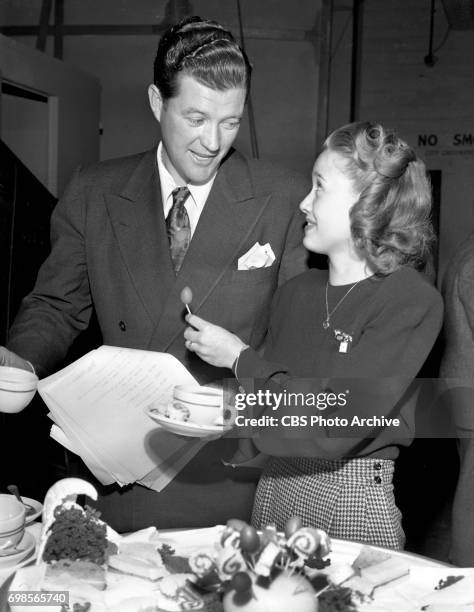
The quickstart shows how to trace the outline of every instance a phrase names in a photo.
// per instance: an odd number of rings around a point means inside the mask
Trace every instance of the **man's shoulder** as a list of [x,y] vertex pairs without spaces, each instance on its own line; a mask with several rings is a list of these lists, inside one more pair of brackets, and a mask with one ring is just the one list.
[[125,183],[138,167],[144,164],[149,164],[152,168],[156,154],[156,148],[143,152],[122,157],[114,158],[83,166],[80,170],[81,177],[86,183],[93,184],[98,184]]

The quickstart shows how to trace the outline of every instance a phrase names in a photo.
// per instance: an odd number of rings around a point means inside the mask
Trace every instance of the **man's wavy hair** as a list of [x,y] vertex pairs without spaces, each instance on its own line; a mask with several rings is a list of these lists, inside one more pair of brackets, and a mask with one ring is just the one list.
[[429,256],[434,237],[430,219],[431,205],[431,188],[425,165],[416,155],[413,149],[398,137],[394,131],[385,129],[380,125],[367,122],[355,122],[337,129],[326,140],[324,148],[337,153],[345,159],[344,169],[353,180],[355,191],[360,193],[360,197],[350,210],[351,231],[355,247],[365,259],[375,274],[386,275],[404,265],[409,265],[417,269],[423,269]]
[[237,43],[231,33],[216,22],[209,20],[204,20],[197,16],[193,16],[182,20],[164,33],[159,42],[154,64],[154,83],[160,91],[163,101],[178,95],[178,86],[177,77],[181,74],[190,75],[206,86],[221,91],[231,88],[240,87],[244,88],[248,97],[250,88],[251,66],[245,53]]

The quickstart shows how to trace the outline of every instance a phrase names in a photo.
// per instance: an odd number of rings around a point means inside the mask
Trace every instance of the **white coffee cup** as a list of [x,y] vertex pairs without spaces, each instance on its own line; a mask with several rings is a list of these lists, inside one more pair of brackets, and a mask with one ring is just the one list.
[[0,551],[4,551],[16,546],[20,542],[24,535],[25,515],[25,506],[17,500],[14,496],[7,494],[0,494]]
[[174,388],[173,395],[173,405],[177,407],[182,407],[189,412],[189,421],[199,425],[213,425],[218,423],[222,423],[223,407],[224,399],[223,394],[223,390],[215,388],[196,385],[179,385]]
[[11,413],[16,413],[22,410],[29,404],[36,392],[38,382],[38,378],[34,373],[18,368],[4,366],[0,366],[0,412]]

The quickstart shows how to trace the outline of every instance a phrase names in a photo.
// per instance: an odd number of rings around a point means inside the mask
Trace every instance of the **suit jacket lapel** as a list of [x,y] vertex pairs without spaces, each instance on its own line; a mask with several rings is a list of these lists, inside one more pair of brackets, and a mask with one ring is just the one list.
[[132,282],[142,302],[152,321],[158,322],[170,291],[175,283],[175,276],[172,268],[162,206],[161,193],[156,158],[156,147],[145,154],[120,194],[106,196],[107,208],[121,252]]
[[221,166],[200,218],[182,267],[168,298],[150,343],[150,347],[165,351],[185,327],[184,319],[175,315],[183,312],[183,306],[180,300],[180,293],[183,287],[190,286],[193,293],[192,311],[198,314],[201,306],[209,297],[226,270],[233,266],[236,259],[240,254],[241,247],[262,214],[271,196],[267,194],[256,196],[251,181],[246,161],[235,151]]

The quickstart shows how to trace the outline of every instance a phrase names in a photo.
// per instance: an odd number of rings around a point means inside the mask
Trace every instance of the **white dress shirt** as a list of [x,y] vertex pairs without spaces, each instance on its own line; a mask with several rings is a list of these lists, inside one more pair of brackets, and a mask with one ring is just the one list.
[[[190,196],[185,200],[185,207],[190,221],[191,237],[193,236],[195,230],[216,176],[216,173],[209,181],[202,185],[186,184],[190,192]],[[165,220],[173,204],[172,192],[178,186],[173,178],[165,166],[163,160],[163,148],[161,140],[157,150],[157,159],[160,181],[163,206]]]

